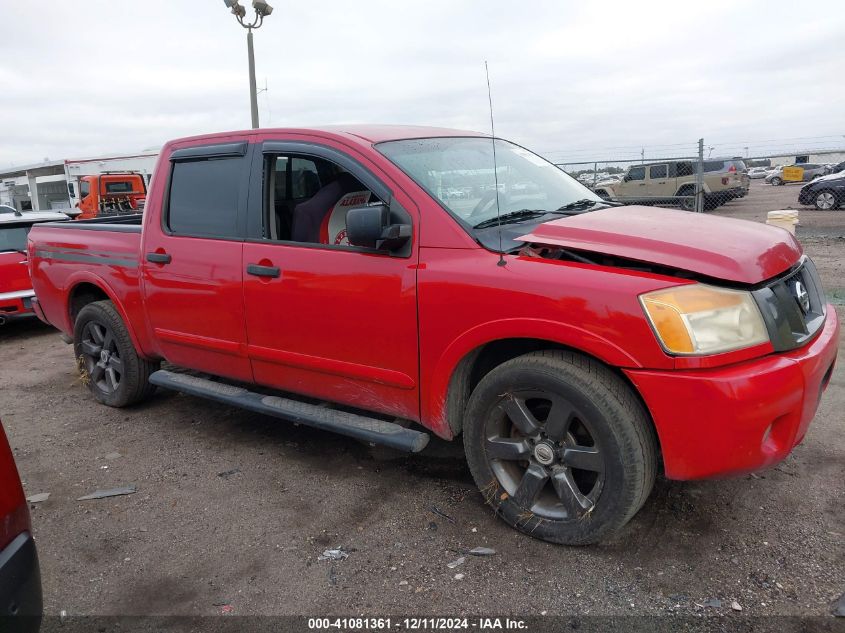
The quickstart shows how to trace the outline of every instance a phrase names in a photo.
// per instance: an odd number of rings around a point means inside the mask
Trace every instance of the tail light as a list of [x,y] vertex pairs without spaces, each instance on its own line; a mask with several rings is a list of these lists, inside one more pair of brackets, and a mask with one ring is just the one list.
[[737,171],[737,169],[735,165],[731,165],[728,170],[728,172],[732,173],[736,173]]

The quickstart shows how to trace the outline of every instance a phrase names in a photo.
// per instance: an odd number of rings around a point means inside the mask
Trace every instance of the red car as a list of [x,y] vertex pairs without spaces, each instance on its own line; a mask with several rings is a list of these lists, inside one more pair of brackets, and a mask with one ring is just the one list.
[[[29,252],[38,315],[70,336],[93,397],[117,408],[142,401],[160,386],[411,451],[422,450],[429,437],[412,422],[445,439],[462,437],[470,469],[487,503],[507,522],[527,534],[558,543],[587,544],[621,528],[646,501],[659,467],[672,479],[707,478],[755,471],[780,461],[802,440],[833,370],[840,327],[813,265],[791,234],[763,224],[604,201],[547,161],[513,143],[480,135],[432,128],[366,126],[350,128],[251,130],[170,141],[160,154],[143,217],[39,226],[30,233]],[[160,371],[161,360],[193,371]]]
[[68,216],[59,212],[22,212],[8,206],[0,205],[0,325],[5,324],[8,320],[33,315],[31,304],[34,295],[26,263],[26,253],[27,235],[33,224],[40,222],[68,221]]
[[0,425],[0,630],[16,632],[37,631],[40,625],[42,606],[41,584],[38,558],[31,532],[29,512],[13,457],[1,424]]

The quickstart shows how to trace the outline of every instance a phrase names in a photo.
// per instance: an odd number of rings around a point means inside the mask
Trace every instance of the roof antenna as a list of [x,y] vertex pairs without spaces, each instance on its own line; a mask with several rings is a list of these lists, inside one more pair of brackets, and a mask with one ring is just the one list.
[[507,265],[503,255],[502,238],[502,234],[500,214],[499,197],[498,178],[495,137],[495,133],[493,111],[488,64],[485,59],[485,70],[487,82],[491,129],[491,137],[493,152],[494,175],[496,208],[500,258],[497,265],[502,266]]

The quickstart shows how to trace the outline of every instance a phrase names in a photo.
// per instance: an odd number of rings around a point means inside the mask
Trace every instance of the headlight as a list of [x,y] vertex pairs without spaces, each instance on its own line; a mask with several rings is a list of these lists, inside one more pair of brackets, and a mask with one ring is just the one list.
[[725,289],[701,284],[691,284],[640,295],[640,300],[658,338],[667,352],[674,354],[691,355],[706,355],[735,350],[767,342],[769,336],[758,307],[749,292]]

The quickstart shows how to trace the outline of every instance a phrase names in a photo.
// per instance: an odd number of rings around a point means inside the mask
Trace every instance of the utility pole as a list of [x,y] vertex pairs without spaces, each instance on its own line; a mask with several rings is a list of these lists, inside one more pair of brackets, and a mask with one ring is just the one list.
[[264,18],[272,14],[273,8],[268,3],[262,0],[253,0],[253,7],[255,11],[255,19],[250,23],[245,23],[244,18],[247,10],[236,0],[224,0],[226,7],[231,9],[240,25],[248,30],[247,39],[251,119],[252,128],[256,130],[259,126],[259,117],[258,113],[253,36],[253,29],[261,28]]
[[695,211],[699,213],[704,211],[703,171],[704,153],[704,143],[703,138],[698,140],[698,158],[696,170],[695,201]]

